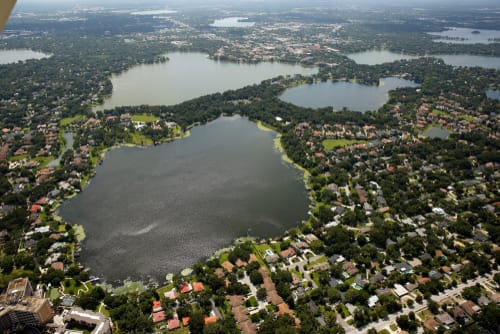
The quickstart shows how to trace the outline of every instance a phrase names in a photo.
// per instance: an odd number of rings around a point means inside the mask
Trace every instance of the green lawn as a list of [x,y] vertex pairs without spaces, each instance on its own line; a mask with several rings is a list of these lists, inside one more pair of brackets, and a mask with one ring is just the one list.
[[328,260],[329,259],[325,256],[323,256],[318,259],[307,264],[305,267],[308,269],[317,264],[327,262]]
[[322,144],[325,150],[331,150],[335,148],[344,147],[349,145],[361,143],[365,143],[367,141],[363,140],[359,140],[339,139],[325,139]]
[[142,133],[138,132],[133,132],[132,134],[131,132],[132,140],[132,144],[139,145],[152,145],[153,143],[152,139],[149,138],[143,135]]
[[136,115],[132,115],[132,120],[136,122],[144,122],[148,123],[158,121],[160,118],[151,114],[138,114]]
[[66,126],[72,124],[73,122],[77,120],[81,120],[86,119],[86,116],[82,115],[76,115],[72,117],[62,118],[60,121],[60,126]]
[[33,160],[40,162],[40,164],[37,168],[41,169],[42,168],[43,168],[50,162],[56,158],[52,156],[45,157],[41,156],[42,157],[35,157]]
[[21,154],[23,155],[13,156],[9,157],[8,161],[19,161],[27,158],[29,156],[26,154]]
[[49,299],[54,300],[58,299],[60,296],[60,294],[57,288],[52,288],[51,290],[50,288],[49,295]]
[[221,264],[225,262],[226,261],[228,261],[229,255],[229,253],[224,253],[220,256],[219,263]]

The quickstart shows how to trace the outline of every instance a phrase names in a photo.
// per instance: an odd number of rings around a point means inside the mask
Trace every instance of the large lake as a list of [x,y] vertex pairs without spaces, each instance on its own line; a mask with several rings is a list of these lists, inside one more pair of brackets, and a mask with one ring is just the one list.
[[4,64],[15,63],[20,61],[24,61],[32,59],[40,59],[49,57],[51,55],[40,52],[33,51],[28,49],[0,49],[0,64]]
[[245,64],[216,61],[209,59],[207,55],[200,53],[188,53],[174,52],[167,55],[170,61],[160,64],[152,64],[136,66],[121,74],[112,76],[113,91],[112,96],[104,101],[103,105],[96,107],[96,110],[110,109],[117,106],[146,104],[153,105],[172,105],[205,95],[228,90],[241,88],[248,85],[260,83],[261,81],[281,75],[292,75],[296,74],[309,75],[317,72],[317,68],[308,68],[298,65],[265,62],[257,64]]
[[[500,57],[495,57],[471,55],[429,55],[429,57],[441,58],[446,64],[454,66],[473,67],[477,66],[478,67],[500,69]],[[358,63],[358,64],[375,65],[391,62],[404,59],[414,59],[418,57],[400,53],[396,53],[385,50],[371,50],[367,51],[349,54],[346,56]]]
[[82,263],[91,268],[91,273],[111,282],[129,277],[133,279],[146,279],[150,276],[161,282],[166,273],[182,270],[224,246],[228,246],[235,238],[247,235],[265,237],[281,235],[286,229],[296,226],[307,217],[308,201],[302,174],[292,166],[282,161],[280,153],[272,146],[276,133],[259,130],[255,124],[236,115],[230,118],[224,117],[205,125],[193,128],[190,136],[170,143],[148,148],[120,148],[108,152],[103,165],[98,167],[96,175],[84,191],[61,206],[59,212],[65,220],[84,226],[86,234],[81,255]]
[[354,111],[358,111],[377,110],[386,103],[389,97],[388,92],[397,88],[408,87],[416,87],[420,86],[412,81],[399,78],[389,77],[380,80],[379,86],[371,86],[348,82],[325,82],[310,84],[306,84],[288,89],[280,96],[281,100],[303,107],[316,108],[331,106],[336,110],[340,110],[345,107]]
[[[500,38],[500,30],[494,30],[476,29],[464,28],[452,27],[447,30],[440,32],[433,32],[429,34],[437,37],[436,42],[440,42],[456,44],[473,44],[477,43],[484,44],[497,43]],[[498,41],[494,41],[495,38]]]

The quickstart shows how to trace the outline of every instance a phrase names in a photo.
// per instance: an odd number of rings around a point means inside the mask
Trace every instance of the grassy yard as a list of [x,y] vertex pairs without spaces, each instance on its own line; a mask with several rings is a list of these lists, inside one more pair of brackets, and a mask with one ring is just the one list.
[[86,116],[82,115],[76,115],[72,117],[62,118],[60,121],[60,126],[66,126],[72,124],[73,122],[77,120],[81,120],[86,119]]
[[52,288],[51,290],[50,288],[49,295],[49,299],[54,300],[58,299],[60,296],[60,294],[57,288]]
[[27,158],[28,156],[27,154],[23,154],[21,155],[13,156],[9,157],[8,161],[19,161]]
[[148,123],[158,121],[160,118],[151,114],[138,114],[136,115],[132,115],[132,120],[136,122],[143,122]]
[[42,157],[35,157],[33,160],[37,161],[41,164],[36,168],[40,169],[44,168],[48,163],[55,159],[55,157],[51,156],[46,157],[40,156]]
[[335,148],[343,147],[354,144],[364,143],[367,141],[361,140],[340,139],[325,139],[322,144],[325,150],[331,150]]
[[329,259],[325,256],[323,256],[318,259],[307,264],[305,267],[308,269],[317,264],[327,262],[328,260]]
[[139,145],[152,145],[153,143],[152,139],[149,138],[145,136],[142,133],[138,132],[132,132],[131,135],[132,144]]

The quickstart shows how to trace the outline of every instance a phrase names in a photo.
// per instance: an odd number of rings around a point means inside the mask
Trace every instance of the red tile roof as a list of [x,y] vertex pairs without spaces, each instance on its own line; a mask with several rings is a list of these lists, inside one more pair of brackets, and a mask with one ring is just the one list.
[[164,311],[159,311],[161,312],[156,312],[152,314],[153,318],[153,322],[156,323],[160,322],[165,320],[166,316]]
[[182,320],[182,322],[184,326],[188,326],[189,324],[190,317],[183,317]]
[[191,285],[189,283],[185,282],[183,283],[181,283],[179,291],[184,294],[185,293],[189,293],[192,289]]
[[204,320],[205,325],[210,324],[208,323],[213,323],[217,322],[217,318],[216,316],[213,316],[209,317],[205,317]]
[[168,321],[168,325],[167,326],[169,330],[173,330],[179,328],[180,328],[180,323],[178,318],[173,318]]
[[195,282],[192,284],[194,292],[200,292],[205,290],[204,286],[202,282]]
[[152,306],[153,312],[160,311],[162,309],[161,302],[162,301],[156,300],[154,301],[153,302],[153,308]]

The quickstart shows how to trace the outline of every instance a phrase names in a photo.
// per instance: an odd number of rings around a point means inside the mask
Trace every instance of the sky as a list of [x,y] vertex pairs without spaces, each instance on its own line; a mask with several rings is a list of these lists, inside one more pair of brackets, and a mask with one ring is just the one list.
[[239,4],[249,4],[258,6],[261,2],[264,8],[270,5],[275,7],[281,4],[288,7],[295,5],[300,6],[309,5],[313,6],[322,5],[326,6],[331,5],[338,7],[356,5],[364,5],[368,7],[374,6],[378,7],[382,6],[423,7],[445,7],[450,6],[450,8],[465,7],[491,7],[500,8],[500,1],[496,0],[104,0],[28,0],[18,0],[15,10],[18,11],[34,9],[68,9],[77,6],[94,6],[111,8],[116,7],[143,8],[180,8],[184,6],[192,6],[197,4],[201,4],[205,6],[210,4],[219,5],[230,5],[237,10]]

